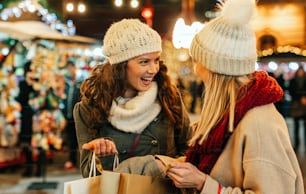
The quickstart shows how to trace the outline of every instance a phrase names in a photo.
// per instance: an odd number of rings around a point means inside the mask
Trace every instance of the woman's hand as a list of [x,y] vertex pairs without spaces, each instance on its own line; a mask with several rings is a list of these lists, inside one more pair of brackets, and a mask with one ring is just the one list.
[[115,144],[112,140],[103,138],[98,138],[100,139],[96,139],[84,144],[83,143],[82,149],[89,150],[93,150],[98,157],[103,157],[115,154],[117,151]]
[[195,166],[190,163],[184,162],[182,163],[173,163],[169,164],[170,166],[166,173],[169,178],[173,181],[176,187],[181,188],[194,188],[198,190],[199,191],[201,191],[205,183],[206,178],[206,174],[197,169]]

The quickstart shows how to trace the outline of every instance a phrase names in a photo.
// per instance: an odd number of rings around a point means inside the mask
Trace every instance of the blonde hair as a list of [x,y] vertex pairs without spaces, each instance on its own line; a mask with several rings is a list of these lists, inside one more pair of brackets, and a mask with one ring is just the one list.
[[208,80],[205,84],[205,91],[203,94],[204,101],[199,121],[197,125],[197,128],[191,140],[190,141],[190,145],[194,145],[198,139],[201,145],[210,132],[223,118],[225,114],[229,114],[229,122],[228,129],[231,133],[234,129],[234,122],[235,106],[238,96],[237,92],[240,87],[244,84],[239,80],[240,76],[232,76],[214,73],[208,70]]

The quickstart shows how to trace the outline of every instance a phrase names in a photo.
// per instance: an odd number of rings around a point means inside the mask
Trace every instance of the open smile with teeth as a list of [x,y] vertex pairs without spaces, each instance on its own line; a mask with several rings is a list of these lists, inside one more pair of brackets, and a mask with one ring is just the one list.
[[148,85],[152,82],[153,78],[149,78],[143,77],[141,79],[144,85]]

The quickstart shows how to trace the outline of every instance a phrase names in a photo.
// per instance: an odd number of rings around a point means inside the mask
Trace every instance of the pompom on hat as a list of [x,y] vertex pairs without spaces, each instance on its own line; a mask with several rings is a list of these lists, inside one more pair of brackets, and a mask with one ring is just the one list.
[[160,35],[154,30],[150,27],[138,19],[123,19],[118,22],[112,24],[107,31],[104,37],[102,51],[111,64],[116,64],[133,58],[141,55],[153,52],[162,52],[162,43]]
[[257,59],[256,38],[254,33],[249,24],[249,22],[253,16],[256,10],[256,5],[255,0],[227,0],[226,2],[220,5],[221,11],[220,15],[206,24],[201,31],[198,32],[193,39],[190,48],[190,54],[194,60],[199,62],[209,70],[216,73],[236,76],[249,74],[255,71],[255,64]]

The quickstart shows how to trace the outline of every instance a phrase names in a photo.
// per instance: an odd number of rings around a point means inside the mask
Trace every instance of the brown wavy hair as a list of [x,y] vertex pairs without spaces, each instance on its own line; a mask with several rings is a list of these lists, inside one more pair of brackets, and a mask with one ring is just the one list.
[[[91,107],[90,117],[92,126],[90,127],[93,129],[97,129],[107,122],[108,116],[109,118],[112,101],[118,97],[123,95],[127,87],[127,76],[126,72],[127,66],[127,61],[116,64],[111,64],[107,62],[103,64],[95,66],[88,78],[84,80],[81,86],[81,101]],[[158,98],[162,107],[162,111],[167,115],[163,118],[170,124],[174,124],[176,128],[182,128],[182,106],[181,97],[179,92],[175,85],[173,85],[170,78],[167,73],[168,70],[166,65],[161,60],[159,63],[160,69],[158,73],[156,74],[154,79],[158,85]]]

